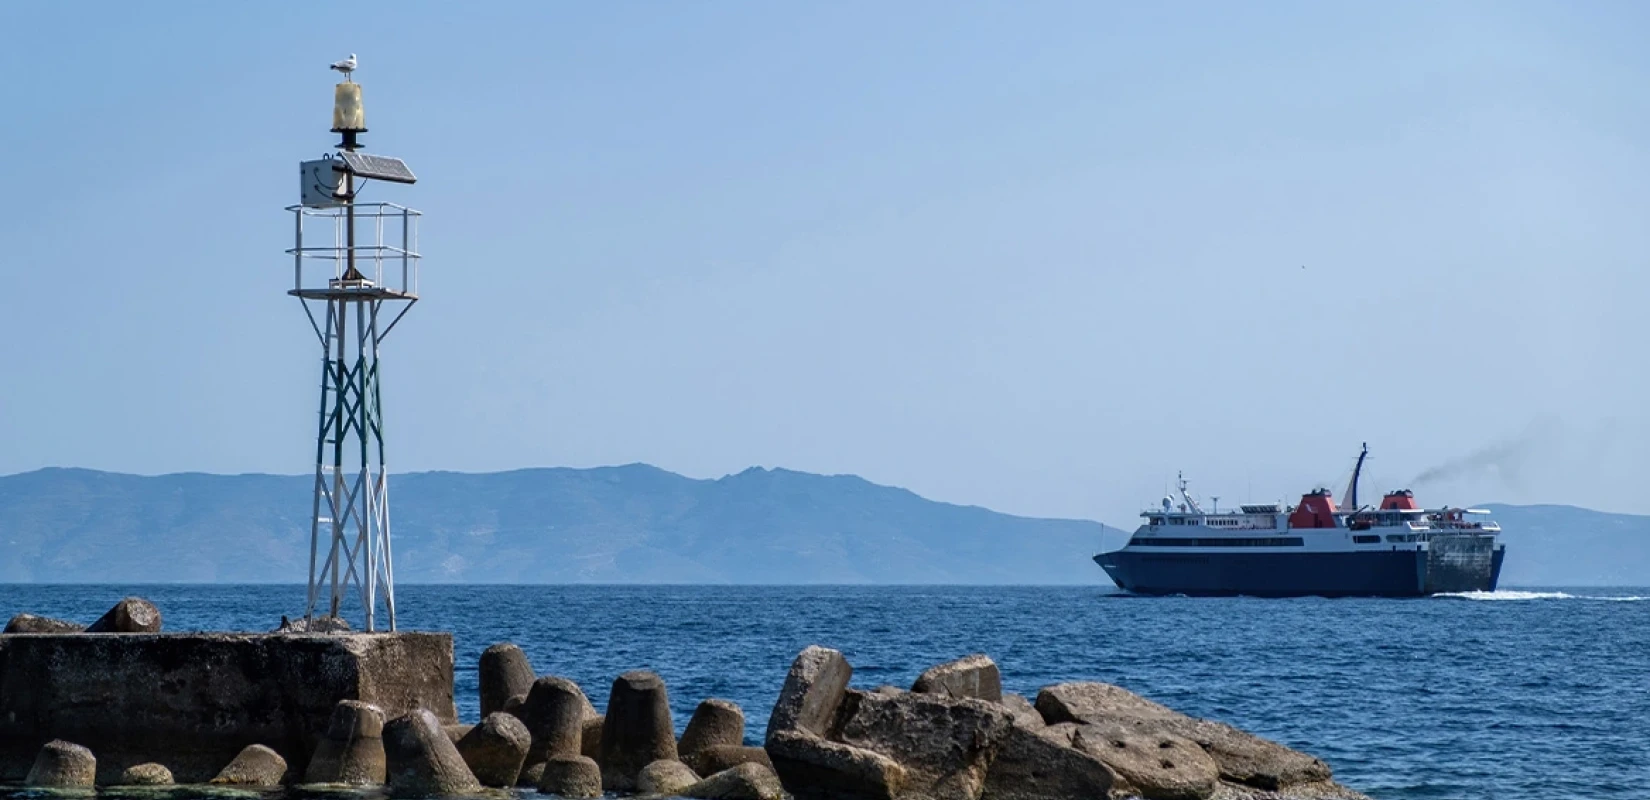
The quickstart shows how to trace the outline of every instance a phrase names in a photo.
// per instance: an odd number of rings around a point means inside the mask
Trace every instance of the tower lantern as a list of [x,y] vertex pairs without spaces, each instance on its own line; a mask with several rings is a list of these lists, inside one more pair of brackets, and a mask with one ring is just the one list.
[[401,159],[360,153],[359,135],[366,132],[361,86],[352,80],[357,61],[353,55],[331,66],[346,76],[335,88],[332,132],[342,134],[335,153],[300,164],[300,203],[286,209],[294,215],[293,287],[288,293],[300,301],[322,348],[320,398],[312,506],[311,554],[305,617],[308,630],[325,630],[358,603],[365,630],[396,629],[389,499],[379,349],[385,338],[418,299],[417,211],[394,203],[361,201],[357,195],[373,181],[412,184],[416,179]]

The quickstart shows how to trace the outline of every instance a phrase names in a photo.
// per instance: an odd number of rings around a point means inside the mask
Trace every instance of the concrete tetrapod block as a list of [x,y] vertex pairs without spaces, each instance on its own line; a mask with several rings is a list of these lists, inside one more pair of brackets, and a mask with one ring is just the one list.
[[515,787],[530,746],[531,738],[525,725],[513,716],[500,711],[489,715],[457,743],[457,750],[476,778],[483,786],[508,788]]
[[637,774],[650,763],[660,760],[679,760],[665,683],[658,675],[647,671],[632,671],[619,676],[613,684],[602,733],[600,764],[602,768],[603,788],[612,791],[630,791],[634,789]]
[[276,751],[264,745],[254,744],[246,747],[209,782],[213,784],[265,788],[278,786],[283,784],[289,765]]
[[478,671],[480,713],[483,718],[493,713],[506,710],[506,705],[512,697],[527,694],[535,680],[535,674],[527,657],[518,645],[506,642],[492,645],[483,652],[479,660]]
[[152,603],[142,598],[128,597],[121,600],[99,619],[86,629],[86,633],[159,633],[162,627],[162,617],[158,608]]
[[73,633],[85,631],[85,626],[75,622],[39,616],[27,613],[19,613],[10,620],[4,629],[3,634],[36,633]]
[[96,772],[96,759],[87,747],[58,739],[46,744],[40,749],[26,778],[25,785],[29,787],[63,789],[90,789],[94,787]]
[[553,755],[579,755],[584,720],[593,713],[588,699],[577,684],[565,677],[547,676],[536,679],[517,713],[533,739],[527,759],[528,764],[540,763]]
[[852,675],[852,668],[840,652],[815,645],[804,649],[797,657],[790,668],[769,720],[766,734],[770,743],[778,732],[800,729],[821,737],[827,737]]
[[678,750],[684,758],[708,747],[720,745],[743,745],[745,721],[741,708],[731,701],[712,698],[699,703],[678,744]]
[[783,800],[784,790],[778,778],[768,767],[753,763],[746,763],[715,774],[684,790],[682,794],[687,797],[705,800]]
[[644,795],[661,795],[672,796],[682,794],[684,790],[700,781],[700,776],[685,764],[674,760],[661,760],[650,763],[638,773],[635,784],[636,793]]
[[1151,800],[1205,800],[1213,795],[1219,781],[1219,770],[1215,761],[1195,743],[1177,736],[1161,733],[1148,735],[1138,734],[1126,726],[1079,726],[1072,734],[1072,742],[1077,749],[1094,756],[1106,764],[1119,778],[1114,789]]
[[922,673],[912,687],[911,691],[917,693],[929,693],[961,698],[974,698],[1000,703],[1003,698],[999,668],[992,659],[982,654],[975,654],[954,661],[932,667]]
[[310,761],[303,781],[314,784],[324,783],[358,786],[384,785],[387,775],[387,764],[382,735],[385,719],[383,712],[376,706],[358,701],[347,700],[337,703],[326,733]]
[[537,787],[541,793],[558,795],[565,798],[600,798],[603,793],[601,769],[595,760],[582,756],[553,756],[543,764],[541,780]]
[[592,759],[599,759],[601,751],[602,731],[605,724],[605,715],[596,714],[583,720],[582,728],[580,754]]
[[709,776],[744,763],[757,763],[772,769],[773,765],[765,749],[760,747],[750,747],[738,745],[713,745],[682,756],[683,761],[697,773],[701,775]]
[[343,635],[299,634],[42,634],[0,637],[0,783],[22,781],[39,746],[55,738],[80,743],[97,753],[98,783],[113,784],[127,767],[146,762],[165,763],[181,784],[204,784],[249,744],[264,744],[286,759],[294,776],[303,776],[340,700],[358,700],[379,706],[391,717],[423,706],[447,721],[454,721],[451,635],[403,632]]
[[420,708],[385,724],[384,739],[387,763],[389,793],[392,798],[427,798],[478,793],[481,787],[434,715]]
[[125,786],[167,786],[175,783],[170,770],[161,764],[151,762],[128,767],[120,776],[118,784]]

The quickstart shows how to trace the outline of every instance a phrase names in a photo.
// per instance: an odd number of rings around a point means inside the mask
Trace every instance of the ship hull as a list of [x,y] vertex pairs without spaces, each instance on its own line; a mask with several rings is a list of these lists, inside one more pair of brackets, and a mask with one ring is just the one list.
[[1120,588],[1136,593],[1155,595],[1287,597],[1310,596],[1339,597],[1415,597],[1452,592],[1493,591],[1497,584],[1505,549],[1488,536],[1437,537],[1427,549],[1371,550],[1331,552],[1178,552],[1142,551],[1129,548],[1093,557]]

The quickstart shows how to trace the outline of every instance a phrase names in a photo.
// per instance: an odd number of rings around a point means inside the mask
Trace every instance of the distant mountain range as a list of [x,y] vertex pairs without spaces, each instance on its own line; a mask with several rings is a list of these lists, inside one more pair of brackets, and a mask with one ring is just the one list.
[[[1102,525],[1089,521],[1024,518],[940,502],[857,478],[754,468],[715,480],[698,480],[640,464],[590,469],[535,469],[486,474],[436,472],[395,475],[391,488],[397,582],[492,583],[731,583],[1078,584],[1109,585],[1089,558],[1101,544]],[[72,469],[47,469],[0,478],[0,582],[302,582],[307,576],[311,476],[177,474],[151,477]],[[1650,585],[1650,517],[1610,514],[1563,506],[1492,506],[1509,546],[1504,585]],[[1120,546],[1123,536],[1114,528],[1107,530],[1107,546]]]

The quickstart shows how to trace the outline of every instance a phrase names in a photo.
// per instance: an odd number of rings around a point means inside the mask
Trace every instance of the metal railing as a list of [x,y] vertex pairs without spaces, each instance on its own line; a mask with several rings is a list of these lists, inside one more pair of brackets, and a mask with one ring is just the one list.
[[[294,247],[285,251],[294,261],[294,293],[322,291],[341,288],[370,288],[416,299],[418,290],[418,222],[421,212],[393,203],[359,203],[329,207],[290,206],[285,209],[295,214]],[[330,267],[305,269],[305,262],[331,262]],[[361,279],[346,282],[346,274],[352,265]]]

